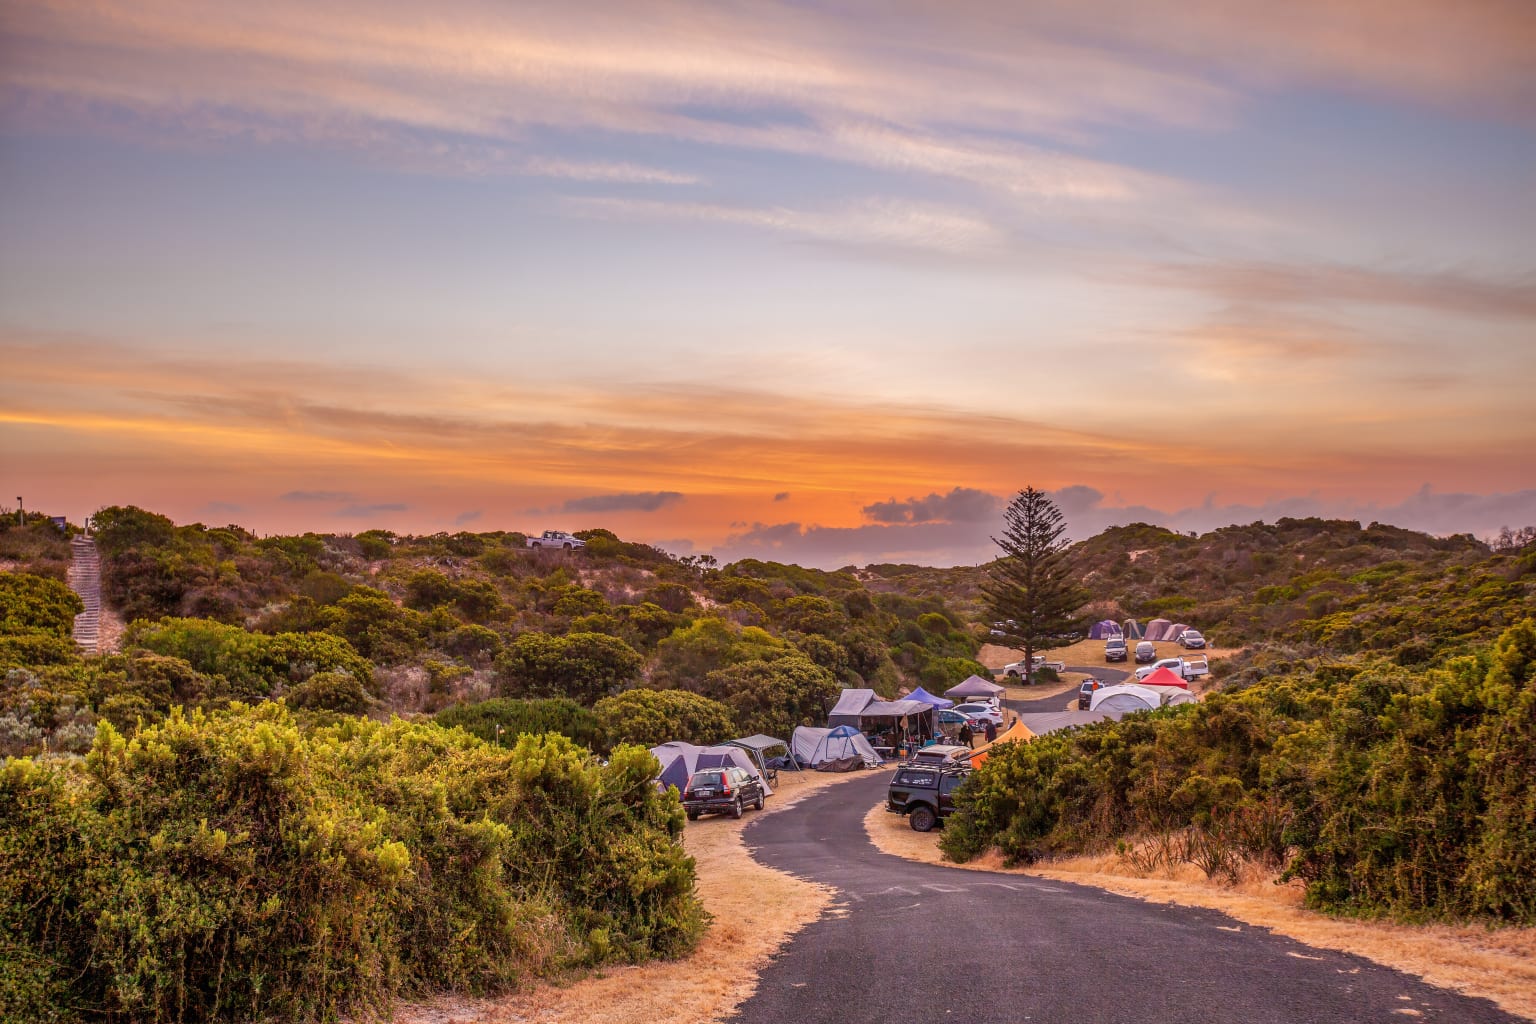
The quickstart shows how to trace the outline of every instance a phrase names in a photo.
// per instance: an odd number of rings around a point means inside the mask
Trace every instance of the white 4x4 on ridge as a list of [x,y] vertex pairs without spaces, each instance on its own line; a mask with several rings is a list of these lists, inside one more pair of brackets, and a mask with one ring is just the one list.
[[586,548],[586,542],[563,531],[545,530],[541,536],[527,538],[526,545],[530,548],[556,548],[568,550]]

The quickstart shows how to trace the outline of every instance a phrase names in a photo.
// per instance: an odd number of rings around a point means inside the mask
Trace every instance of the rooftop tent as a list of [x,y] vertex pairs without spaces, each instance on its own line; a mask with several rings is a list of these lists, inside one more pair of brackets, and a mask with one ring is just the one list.
[[1174,687],[1188,691],[1188,682],[1169,668],[1165,666],[1158,669],[1139,681],[1141,685],[1151,687]]
[[972,675],[961,683],[945,692],[944,697],[954,700],[964,700],[977,697],[986,698],[1001,696],[1005,691],[1004,687],[992,682],[983,679],[976,675]]
[[908,695],[906,699],[911,700],[921,701],[935,708],[946,709],[954,706],[955,702],[929,693],[923,687],[919,687]]
[[846,770],[860,765],[881,766],[884,762],[862,734],[852,726],[838,726],[826,729],[802,726],[795,729],[791,738],[791,749],[795,759],[816,768],[828,765],[848,763]]
[[1168,639],[1167,632],[1172,625],[1169,620],[1160,618],[1150,621],[1146,626],[1145,639],[1152,641],[1162,641]]
[[1113,620],[1102,620],[1091,625],[1088,639],[1099,640],[1114,636],[1122,635],[1121,627]]
[[748,752],[740,747],[731,745],[701,746],[679,742],[669,742],[649,749],[661,765],[658,781],[665,785],[674,785],[680,790],[684,789],[689,777],[696,771],[731,765],[742,768],[757,777],[762,783],[767,794],[773,793],[768,783]]
[[1123,631],[1127,640],[1134,640],[1143,638],[1143,630],[1139,623],[1136,619],[1126,619],[1123,624]]
[[1131,712],[1151,710],[1161,706],[1161,697],[1158,691],[1132,683],[1105,687],[1094,691],[1090,708],[1091,711],[1105,710]]

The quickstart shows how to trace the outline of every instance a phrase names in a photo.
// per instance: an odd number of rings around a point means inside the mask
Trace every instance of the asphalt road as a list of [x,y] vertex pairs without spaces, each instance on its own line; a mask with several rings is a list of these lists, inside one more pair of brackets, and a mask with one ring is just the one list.
[[861,819],[883,797],[890,773],[882,771],[829,789],[749,825],[743,835],[759,862],[838,889],[835,909],[796,935],[762,974],[758,992],[730,1019],[740,1024],[841,1024],[1040,1021],[1069,1024],[1354,1024],[1419,1020],[1461,1024],[1518,1023],[1488,1002],[1456,995],[1354,956],[1311,948],[1212,911],[1142,902],[1095,889],[1012,874],[980,872],[915,863],[880,853],[866,838]]
[[[1046,713],[1062,711],[1075,696],[1075,691],[1062,691],[1050,696],[1026,700],[1003,700],[1004,705],[1020,714]],[[1098,679],[1106,685],[1113,685],[1124,682],[1133,678],[1131,671],[1109,668],[1105,666],[1067,666],[1068,671],[1085,673]]]

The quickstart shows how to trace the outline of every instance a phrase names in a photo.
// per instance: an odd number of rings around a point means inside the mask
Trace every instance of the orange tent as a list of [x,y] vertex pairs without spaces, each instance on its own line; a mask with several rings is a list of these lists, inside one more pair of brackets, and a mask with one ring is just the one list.
[[1150,686],[1169,686],[1188,690],[1188,682],[1165,666],[1151,673],[1143,679],[1138,681],[1141,685]]
[[989,749],[1000,744],[1022,741],[1026,742],[1034,738],[1035,734],[1020,721],[1016,720],[1014,724],[996,737],[993,741],[975,749],[967,760],[971,766],[978,767],[987,759]]

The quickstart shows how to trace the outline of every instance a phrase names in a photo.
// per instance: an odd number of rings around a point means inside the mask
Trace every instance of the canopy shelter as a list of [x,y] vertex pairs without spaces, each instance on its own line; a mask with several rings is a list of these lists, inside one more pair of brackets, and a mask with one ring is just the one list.
[[829,728],[797,727],[791,737],[791,748],[794,759],[822,771],[847,771],[862,767],[878,767],[884,764],[883,759],[876,753],[866,737],[852,726],[843,725]]
[[693,772],[727,766],[740,767],[757,777],[763,783],[765,794],[771,794],[772,790],[765,775],[745,748],[733,745],[701,746],[679,742],[669,742],[649,749],[661,765],[658,781],[664,786],[674,785],[682,792]]
[[1134,712],[1152,710],[1162,705],[1161,696],[1157,690],[1133,683],[1105,687],[1094,691],[1090,707],[1091,711],[1107,710],[1125,712]]
[[966,680],[945,692],[944,696],[949,699],[962,702],[975,698],[999,698],[1006,692],[1004,687],[975,675],[971,675]]
[[1184,678],[1164,665],[1137,682],[1144,686],[1161,686],[1172,687],[1187,690],[1189,685]]
[[776,777],[776,772],[768,767],[767,760],[768,752],[778,747],[784,748],[786,759],[796,770],[800,770],[799,765],[792,756],[786,756],[792,753],[786,741],[761,734],[754,735],[729,741],[730,745],[740,747],[748,751],[764,776],[771,779]]
[[1090,628],[1088,639],[1101,640],[1113,636],[1122,636],[1121,626],[1113,620],[1106,619],[1095,623]]
[[954,706],[955,701],[933,695],[920,686],[908,695],[906,699],[921,701],[938,709],[947,709]]
[[828,718],[828,727],[849,726],[879,738],[881,745],[893,748],[911,742],[921,742],[934,735],[935,706],[924,701],[911,699],[886,701],[878,697],[871,688],[845,688]]

